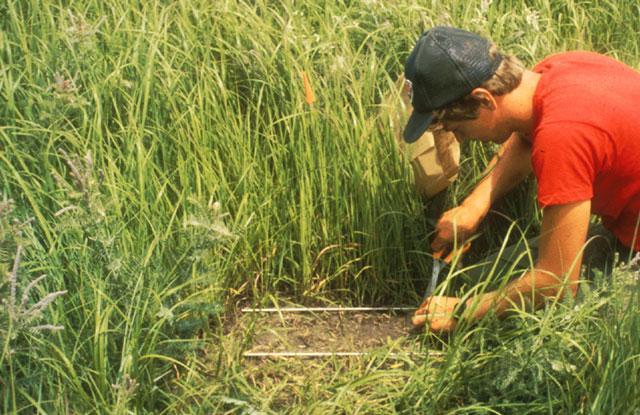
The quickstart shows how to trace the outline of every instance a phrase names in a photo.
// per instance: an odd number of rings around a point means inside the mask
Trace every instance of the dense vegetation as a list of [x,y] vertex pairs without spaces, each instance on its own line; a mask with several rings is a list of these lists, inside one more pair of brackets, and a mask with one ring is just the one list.
[[[640,339],[638,272],[632,263],[619,266],[613,276],[584,283],[578,301],[555,302],[534,314],[522,311],[501,322],[491,317],[436,345],[446,352],[444,360],[390,359],[383,349],[367,359],[316,361],[300,373],[283,363],[247,368],[240,357],[242,345],[223,336],[224,321],[240,303],[271,304],[278,298],[304,303],[331,301],[346,304],[417,304],[431,267],[429,226],[424,205],[413,188],[410,167],[397,149],[385,102],[420,31],[437,24],[451,24],[484,34],[529,65],[548,54],[571,49],[595,50],[640,68],[640,8],[636,3],[600,0],[400,1],[126,1],[7,0],[0,5],[0,324],[0,413],[515,413],[631,413],[639,407]],[[483,248],[499,247],[505,231],[535,230],[540,216],[528,184],[506,199],[500,211],[518,222],[497,223],[484,235]],[[449,207],[462,199],[479,176],[495,148],[467,142],[464,148],[461,177],[445,196]],[[317,101],[310,105],[306,101],[301,72],[307,73]],[[511,276],[489,275],[489,285],[500,285]],[[426,334],[425,347],[438,341]]]

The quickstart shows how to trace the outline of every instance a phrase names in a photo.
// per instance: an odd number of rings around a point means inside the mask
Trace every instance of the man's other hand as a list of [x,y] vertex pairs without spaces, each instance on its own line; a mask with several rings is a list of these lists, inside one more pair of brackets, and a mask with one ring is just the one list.
[[453,331],[457,325],[457,321],[454,317],[454,312],[460,301],[458,297],[437,296],[433,296],[426,299],[420,306],[412,318],[412,322],[414,329],[419,329],[426,324],[432,332],[436,332],[440,333]]

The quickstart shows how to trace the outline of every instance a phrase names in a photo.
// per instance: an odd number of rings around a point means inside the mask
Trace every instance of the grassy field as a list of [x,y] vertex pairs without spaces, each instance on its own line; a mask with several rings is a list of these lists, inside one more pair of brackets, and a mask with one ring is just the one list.
[[[104,1],[7,0],[0,5],[0,313],[0,413],[98,414],[113,413],[271,414],[275,413],[400,414],[627,414],[640,413],[640,327],[638,265],[621,264],[610,279],[600,277],[582,285],[578,301],[555,302],[536,312],[520,311],[501,321],[491,316],[447,339],[421,335],[417,351],[440,350],[439,358],[390,353],[394,344],[378,348],[368,357],[304,361],[278,360],[259,363],[242,360],[244,340],[226,335],[239,306],[290,301],[301,304],[417,305],[431,271],[426,207],[413,188],[411,168],[396,147],[385,101],[418,35],[435,24],[450,24],[485,34],[530,66],[550,53],[573,49],[597,50],[640,69],[640,8],[636,3],[601,0],[292,1],[240,0]],[[488,250],[499,246],[505,233],[535,233],[539,218],[531,182],[515,191],[498,209],[511,220],[492,223],[479,247]],[[466,142],[460,179],[447,191],[446,204],[452,207],[474,185],[495,148]],[[446,291],[500,286],[512,276],[494,273],[482,281],[452,281]],[[312,106],[306,102],[301,73],[306,73],[316,98]]]

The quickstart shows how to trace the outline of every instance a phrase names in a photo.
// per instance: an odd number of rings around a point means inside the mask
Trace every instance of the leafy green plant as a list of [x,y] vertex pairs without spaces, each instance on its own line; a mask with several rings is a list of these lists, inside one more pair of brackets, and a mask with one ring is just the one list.
[[[536,313],[521,311],[501,322],[491,317],[449,339],[423,335],[424,347],[443,350],[444,359],[389,358],[386,348],[370,359],[295,363],[279,361],[250,366],[239,354],[250,338],[232,340],[228,334],[239,306],[283,300],[367,305],[417,305],[431,268],[429,211],[412,188],[411,169],[392,138],[394,127],[380,122],[380,114],[414,41],[425,28],[447,23],[489,35],[504,49],[531,65],[548,54],[570,49],[594,50],[619,58],[636,68],[640,63],[638,6],[631,2],[577,0],[393,2],[243,1],[62,2],[53,0],[10,0],[0,3],[0,189],[0,263],[3,333],[0,372],[0,412],[75,413],[242,413],[618,413],[637,408],[638,335],[636,266],[615,269],[610,281],[600,278],[584,284],[584,302],[552,304]],[[498,250],[507,231],[516,225],[534,234],[540,218],[530,183],[515,191],[496,208],[500,215],[474,247]],[[447,207],[459,203],[481,175],[495,147],[467,142],[463,147],[460,177],[443,198]],[[479,279],[450,277],[444,291],[485,289],[487,283],[499,285],[514,275],[495,274]],[[65,328],[51,333],[33,332],[30,328],[48,324]],[[11,320],[16,317],[42,308],[41,319]],[[303,71],[316,98],[312,104],[305,97]],[[484,260],[482,249],[473,259]]]

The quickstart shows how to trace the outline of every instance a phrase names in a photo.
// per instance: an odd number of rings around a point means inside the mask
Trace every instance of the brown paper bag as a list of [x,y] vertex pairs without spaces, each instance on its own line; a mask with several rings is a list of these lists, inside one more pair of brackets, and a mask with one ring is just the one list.
[[419,193],[425,197],[430,198],[446,188],[456,179],[459,168],[460,152],[459,144],[453,134],[442,130],[433,132],[426,131],[416,142],[409,144],[405,143],[402,136],[406,122],[412,111],[412,107],[407,89],[402,74],[395,84],[396,90],[391,93],[383,103],[383,109],[387,108],[388,114],[381,119],[389,122],[400,151],[408,156],[413,169],[415,186]]
[[424,197],[432,197],[446,188],[456,179],[459,168],[459,164],[460,152],[459,145],[453,134],[442,131],[438,131],[434,133],[427,132],[422,136],[412,145],[411,160],[416,188]]

